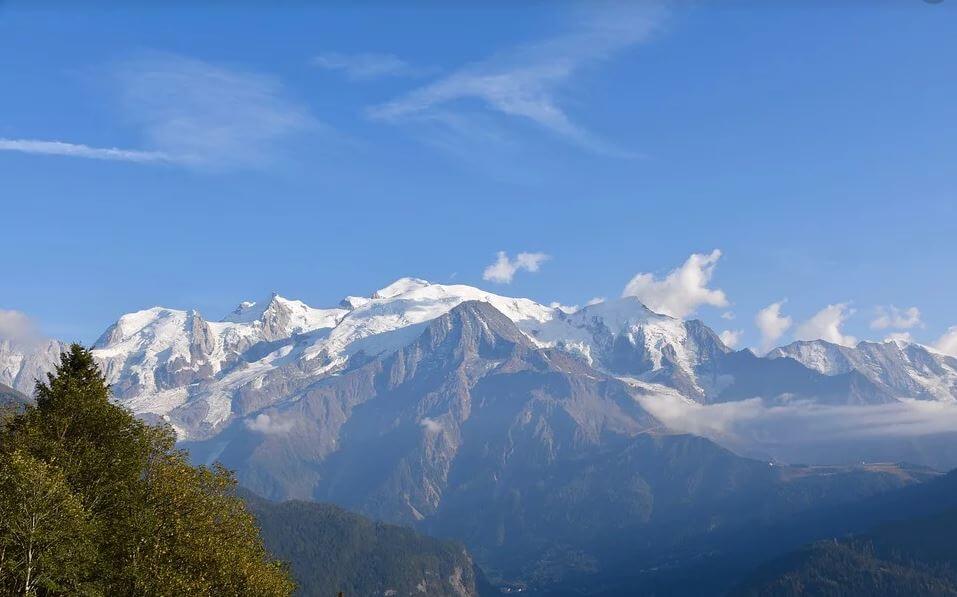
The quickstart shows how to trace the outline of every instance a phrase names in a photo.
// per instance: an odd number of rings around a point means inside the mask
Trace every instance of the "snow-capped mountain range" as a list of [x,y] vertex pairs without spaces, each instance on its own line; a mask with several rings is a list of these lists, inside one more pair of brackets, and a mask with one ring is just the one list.
[[414,341],[428,323],[466,301],[487,302],[511,320],[538,346],[561,348],[602,369],[676,385],[696,397],[705,393],[695,382],[694,368],[712,353],[729,351],[701,322],[686,322],[653,313],[633,297],[602,303],[570,313],[561,308],[546,306],[527,299],[504,297],[469,286],[432,284],[420,279],[403,278],[366,297],[347,296],[337,307],[320,310],[275,294],[263,300],[244,302],[221,321],[206,321],[198,312],[155,308],[124,315],[94,343],[94,354],[113,387],[114,396],[139,414],[160,416],[170,421],[183,438],[209,435],[233,416],[236,396],[258,394],[262,404],[295,398],[296,387],[393,351]]
[[[676,431],[652,405],[671,400],[721,416],[730,402],[758,397],[775,404],[805,399],[832,404],[883,404],[900,399],[954,400],[954,395],[924,391],[932,376],[946,389],[956,370],[953,360],[912,345],[888,345],[880,357],[830,349],[826,342],[790,356],[787,346],[767,358],[728,348],[706,324],[656,314],[632,297],[613,300],[574,310],[494,294],[470,286],[434,284],[406,277],[366,297],[348,296],[335,307],[321,309],[276,295],[242,304],[220,321],[209,321],[197,312],[157,307],[124,315],[99,338],[93,351],[119,401],[144,418],[169,421],[196,462],[219,462],[234,470],[241,485],[270,499],[326,500],[385,521],[412,525],[435,535],[458,538],[502,578],[527,578],[558,562],[608,565],[607,537],[628,537],[629,545],[670,561],[669,543],[678,524],[681,537],[712,536],[716,529],[733,529],[756,517],[781,521],[810,506],[826,506],[925,479],[931,472],[890,465],[845,467],[793,466],[748,458],[723,448],[705,433]],[[2,383],[30,392],[32,379],[51,367],[60,344],[53,343],[32,356],[4,346]]]
[[[333,308],[316,308],[275,294],[260,301],[245,301],[221,321],[208,321],[198,312],[156,307],[124,315],[95,342],[94,353],[112,387],[115,398],[142,416],[168,420],[184,440],[215,436],[232,418],[253,416],[258,409],[284,401],[294,401],[309,385],[325,377],[338,374],[413,343],[429,323],[466,301],[486,302],[507,317],[536,346],[564,351],[598,370],[629,381],[647,392],[659,384],[676,390],[689,399],[704,402],[742,398],[742,368],[754,371],[766,361],[790,357],[819,378],[861,375],[864,379],[850,382],[857,396],[849,402],[884,402],[897,399],[957,400],[957,360],[919,345],[900,342],[868,343],[850,349],[823,341],[801,342],[775,349],[764,359],[732,352],[711,329],[698,320],[686,321],[655,313],[632,297],[598,303],[574,311],[521,298],[504,297],[471,286],[434,284],[415,278],[402,278],[367,297],[348,296]],[[51,340],[28,351],[0,342],[0,382],[31,394],[33,379],[50,369],[62,344]],[[774,393],[814,398],[820,387],[801,378],[798,388],[762,386],[762,397],[773,398]],[[842,386],[829,385],[830,401],[841,400]]]

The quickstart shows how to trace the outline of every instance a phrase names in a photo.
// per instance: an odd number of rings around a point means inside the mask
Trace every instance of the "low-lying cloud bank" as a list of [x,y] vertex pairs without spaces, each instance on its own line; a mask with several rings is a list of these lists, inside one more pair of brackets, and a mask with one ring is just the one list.
[[802,401],[783,405],[770,405],[758,398],[735,402],[703,405],[673,394],[662,393],[639,397],[642,406],[672,430],[707,437],[743,455],[761,458],[771,458],[787,462],[834,463],[886,460],[926,465],[944,469],[957,468],[957,403],[910,400],[893,404],[861,406],[831,406]]

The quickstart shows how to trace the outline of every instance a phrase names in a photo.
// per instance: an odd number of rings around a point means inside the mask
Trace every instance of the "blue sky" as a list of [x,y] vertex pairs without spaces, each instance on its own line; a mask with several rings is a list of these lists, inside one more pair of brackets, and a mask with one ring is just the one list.
[[[333,4],[320,8],[294,2],[272,10],[249,4],[122,8],[108,2],[82,12],[64,4],[0,3],[0,193],[3,219],[0,309],[26,312],[47,335],[90,342],[122,313],[151,306],[195,307],[212,319],[273,290],[321,307],[350,294],[367,294],[401,276],[478,285],[497,292],[570,305],[621,294],[627,286],[661,308],[699,316],[718,330],[740,331],[740,347],[815,335],[836,339],[881,338],[900,332],[932,345],[957,321],[953,298],[957,289],[957,77],[957,2],[901,1],[877,3],[663,3],[602,4],[506,3]],[[510,281],[482,278],[501,250],[513,267],[519,253],[548,255],[548,260],[526,256]],[[764,337],[754,317],[779,300],[780,309],[763,313]]]

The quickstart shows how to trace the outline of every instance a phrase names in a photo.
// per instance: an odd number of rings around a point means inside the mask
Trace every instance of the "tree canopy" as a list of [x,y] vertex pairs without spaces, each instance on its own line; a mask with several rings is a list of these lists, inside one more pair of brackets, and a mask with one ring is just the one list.
[[290,595],[294,588],[286,566],[272,558],[263,546],[256,523],[234,491],[236,483],[232,473],[221,466],[191,467],[185,453],[175,448],[175,433],[167,426],[150,426],[109,400],[109,388],[89,351],[74,343],[45,382],[36,383],[36,404],[6,416],[0,426],[0,593],[15,595],[252,595],[271,596]]

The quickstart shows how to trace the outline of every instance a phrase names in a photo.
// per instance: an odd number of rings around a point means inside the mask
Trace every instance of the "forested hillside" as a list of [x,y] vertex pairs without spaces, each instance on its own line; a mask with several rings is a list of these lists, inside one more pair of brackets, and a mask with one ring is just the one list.
[[892,496],[862,504],[862,520],[885,520],[862,533],[819,541],[787,554],[764,565],[736,588],[734,595],[881,595],[957,595],[957,544],[952,540],[957,532],[957,495],[952,491],[957,475],[952,474],[938,480],[903,491],[896,500]]
[[340,591],[346,595],[388,595],[392,591],[399,595],[424,594],[435,596],[465,597],[486,593],[489,587],[463,545],[450,541],[443,541],[422,535],[408,528],[373,521],[330,504],[296,501],[273,503],[248,494],[246,503],[261,524],[263,541],[271,552],[289,564],[298,586],[297,594],[308,596],[337,595]]

